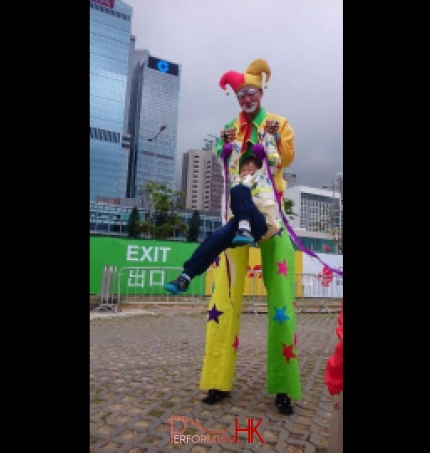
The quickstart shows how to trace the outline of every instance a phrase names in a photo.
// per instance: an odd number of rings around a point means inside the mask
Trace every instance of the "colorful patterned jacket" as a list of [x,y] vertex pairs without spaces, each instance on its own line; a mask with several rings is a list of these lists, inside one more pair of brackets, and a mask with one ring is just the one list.
[[[274,136],[270,134],[265,134],[263,128],[259,134],[259,141],[264,147],[266,152],[267,160],[262,163],[262,167],[252,173],[245,176],[240,176],[239,164],[241,156],[241,142],[232,141],[233,149],[228,161],[229,182],[226,186],[230,189],[238,184],[242,184],[249,187],[253,201],[259,211],[265,216],[268,230],[261,240],[267,239],[271,237],[278,231],[282,224],[282,220],[279,212],[279,208],[272,179],[280,168],[280,157],[277,151]],[[229,208],[227,218],[231,218],[233,214]],[[227,201],[229,205],[229,196]]]
[[[241,147],[241,158],[252,154],[251,149],[252,145],[259,142],[258,134],[259,130],[264,129],[266,121],[278,121],[279,125],[279,137],[276,141],[277,150],[280,157],[280,168],[286,168],[291,164],[295,157],[294,134],[293,130],[289,123],[285,118],[268,112],[262,107],[261,107],[252,124],[251,128],[247,127],[246,117],[243,111],[234,119],[225,125],[224,130],[235,126],[236,132],[236,142],[240,143]],[[280,170],[274,177],[277,192],[281,197],[286,187],[286,183]],[[218,139],[217,148],[218,157],[222,151],[223,141]]]
[[[228,171],[227,190],[229,191],[232,186],[240,182],[239,169],[243,158],[252,154],[251,148],[253,144],[262,143],[265,148],[268,159],[269,169],[263,162],[263,168],[256,172],[253,177],[247,178],[247,184],[251,185],[251,192],[253,200],[257,207],[265,216],[269,231],[260,240],[264,240],[269,238],[278,231],[282,224],[282,219],[269,172],[271,173],[278,194],[281,200],[286,186],[280,169],[289,165],[294,157],[294,134],[286,119],[276,115],[268,113],[261,107],[250,129],[247,125],[245,116],[242,112],[237,118],[226,125],[225,129],[236,127],[236,139],[232,142],[233,151],[228,160]],[[279,137],[276,141],[273,135],[265,134],[264,130],[266,121],[279,121]],[[228,194],[223,198],[227,198],[227,205],[223,210],[223,219],[228,220],[233,216],[229,206],[229,199]],[[217,149],[218,157],[222,151],[223,140],[218,140]]]

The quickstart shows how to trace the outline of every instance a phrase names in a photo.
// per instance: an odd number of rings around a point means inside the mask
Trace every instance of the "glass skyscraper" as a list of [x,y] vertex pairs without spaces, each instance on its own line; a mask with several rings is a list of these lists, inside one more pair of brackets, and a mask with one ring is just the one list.
[[96,196],[115,197],[126,197],[127,185],[129,150],[122,146],[125,116],[129,62],[132,8],[121,0],[90,0],[90,201],[94,200]]
[[[129,197],[138,197],[140,189],[150,180],[164,184],[171,188],[176,190],[175,169],[177,142],[177,131],[181,67],[180,65],[152,56],[148,52],[136,51],[141,52],[142,58],[138,62],[132,76],[130,112],[129,119],[129,130],[131,137],[131,156],[130,163],[133,168],[130,172]],[[135,105],[133,110],[133,101]]]

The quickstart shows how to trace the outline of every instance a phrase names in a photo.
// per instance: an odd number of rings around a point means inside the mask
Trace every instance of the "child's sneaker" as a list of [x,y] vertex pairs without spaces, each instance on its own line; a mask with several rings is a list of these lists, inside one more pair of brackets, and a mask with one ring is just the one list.
[[236,246],[249,244],[254,243],[254,238],[249,230],[243,229],[239,229],[236,234],[236,235],[232,241],[232,245]]
[[176,294],[180,292],[187,292],[190,281],[187,277],[184,276],[184,274],[182,274],[174,280],[166,284],[162,287],[166,290],[174,294]]

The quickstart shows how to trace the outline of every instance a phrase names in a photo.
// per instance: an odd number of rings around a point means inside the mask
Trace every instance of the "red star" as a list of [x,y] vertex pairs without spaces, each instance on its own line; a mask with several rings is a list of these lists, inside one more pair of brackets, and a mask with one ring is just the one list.
[[297,356],[292,352],[292,348],[295,346],[292,344],[287,347],[285,344],[282,344],[283,348],[283,351],[282,356],[283,354],[286,358],[286,362],[288,363],[288,362],[291,358],[295,358]]
[[239,346],[239,339],[236,335],[235,337],[235,340],[233,344],[232,345],[233,348],[235,348],[236,353]]
[[286,260],[285,259],[281,262],[276,262],[276,264],[278,267],[277,275],[282,273],[285,277],[287,275],[287,271],[288,269],[286,264]]

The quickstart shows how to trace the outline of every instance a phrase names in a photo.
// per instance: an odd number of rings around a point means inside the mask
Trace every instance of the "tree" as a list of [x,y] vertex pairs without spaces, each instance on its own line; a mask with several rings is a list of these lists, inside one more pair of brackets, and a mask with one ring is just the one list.
[[135,238],[139,236],[140,232],[140,216],[137,207],[133,207],[128,222],[128,237],[132,237]]
[[153,181],[148,181],[144,186],[140,188],[139,193],[144,198],[148,211],[146,218],[140,224],[140,233],[149,234],[150,238],[155,239],[168,239],[178,233],[185,235],[187,230],[187,224],[181,220],[178,210],[184,208],[180,201],[184,193],[179,191],[174,191],[166,185]]
[[290,221],[291,220],[297,215],[293,210],[294,205],[294,201],[291,199],[287,198],[283,198],[283,206],[285,214],[289,217]]
[[189,226],[187,236],[187,242],[197,242],[200,231],[200,217],[199,213],[196,209],[193,213]]

